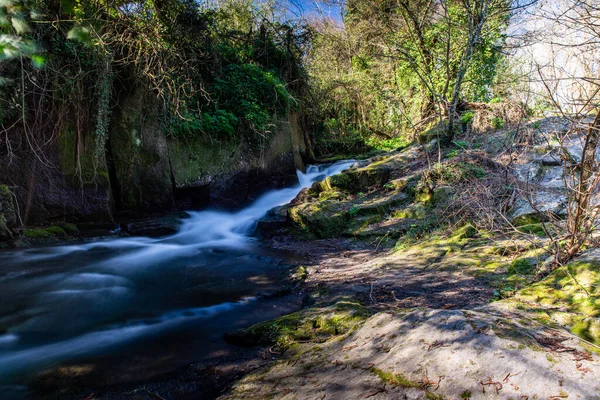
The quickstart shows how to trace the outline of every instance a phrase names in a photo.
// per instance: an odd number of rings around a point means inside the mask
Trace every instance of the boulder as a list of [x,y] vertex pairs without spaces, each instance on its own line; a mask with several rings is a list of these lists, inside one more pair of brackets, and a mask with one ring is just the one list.
[[289,207],[286,205],[282,206],[276,207],[271,210],[262,218],[257,222],[257,229],[263,232],[270,232],[285,227],[287,223],[287,212]]
[[[531,202],[526,199],[521,197],[516,200],[512,210],[511,219],[516,226],[527,224],[540,222],[546,219],[546,214],[552,214],[556,216],[562,216],[566,215],[566,211],[567,199],[565,194],[558,191],[554,191],[546,190],[533,193]],[[535,207],[532,206],[532,202]]]
[[333,198],[321,201],[315,201],[304,203],[291,207],[288,211],[288,216],[294,225],[321,238],[337,237],[343,234],[350,235],[356,230],[362,227],[363,223],[356,220],[360,217],[376,216],[381,217],[387,214],[393,209],[408,201],[408,196],[404,193],[398,191],[390,192],[379,191],[374,193],[346,201]]
[[158,237],[171,235],[177,233],[178,230],[181,223],[179,216],[167,216],[165,217],[154,218],[128,223],[125,226],[125,231],[131,235],[139,236]]
[[348,171],[329,177],[322,181],[313,184],[311,191],[317,194],[324,191],[338,190],[353,193],[367,192],[373,188],[380,188],[390,180],[391,168],[383,167],[371,168],[367,167]]

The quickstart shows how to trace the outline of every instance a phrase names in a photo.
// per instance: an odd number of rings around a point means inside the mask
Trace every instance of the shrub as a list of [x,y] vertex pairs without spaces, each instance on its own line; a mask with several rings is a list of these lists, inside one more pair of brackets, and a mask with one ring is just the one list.
[[494,129],[500,129],[504,127],[505,123],[504,119],[500,117],[495,117],[491,119],[491,124]]

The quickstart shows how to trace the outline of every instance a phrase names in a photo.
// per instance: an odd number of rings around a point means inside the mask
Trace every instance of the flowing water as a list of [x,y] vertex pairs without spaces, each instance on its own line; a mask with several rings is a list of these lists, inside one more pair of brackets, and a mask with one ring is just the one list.
[[233,213],[213,211],[190,212],[190,217],[183,220],[177,234],[159,239],[140,237],[106,239],[85,243],[0,252],[0,380],[1,390],[8,394],[9,387],[18,393],[23,384],[40,371],[61,364],[110,356],[125,359],[123,370],[129,368],[136,356],[152,349],[147,368],[158,370],[164,367],[192,362],[196,359],[218,353],[224,345],[221,337],[225,332],[290,311],[273,300],[261,299],[260,294],[277,290],[289,267],[284,260],[263,248],[253,236],[257,221],[273,208],[290,202],[303,188],[349,167],[354,162],[345,161],[326,166],[309,166],[306,173],[298,172],[299,183],[293,187],[269,192],[244,209]]

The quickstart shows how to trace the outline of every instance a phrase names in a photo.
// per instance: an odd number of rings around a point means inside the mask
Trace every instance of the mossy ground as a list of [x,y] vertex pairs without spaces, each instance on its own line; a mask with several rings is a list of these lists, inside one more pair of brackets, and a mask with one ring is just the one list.
[[542,280],[517,292],[514,298],[504,301],[509,305],[535,315],[537,319],[547,322],[557,323],[568,328],[575,334],[596,345],[600,345],[600,261],[574,261],[566,266],[556,269],[548,276]]
[[226,338],[229,342],[244,346],[275,345],[283,351],[300,342],[312,342],[316,343],[323,342],[335,336],[343,335],[353,330],[370,315],[369,311],[356,301],[346,300],[341,300],[330,306],[309,308],[265,322],[228,334]]

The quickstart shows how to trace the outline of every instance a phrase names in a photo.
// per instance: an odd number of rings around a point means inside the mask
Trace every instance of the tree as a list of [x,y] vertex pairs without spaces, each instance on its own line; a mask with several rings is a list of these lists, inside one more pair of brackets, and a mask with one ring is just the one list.
[[550,214],[553,230],[549,232],[557,264],[562,264],[573,258],[586,246],[594,242],[594,235],[598,228],[598,215],[600,211],[600,199],[597,194],[600,187],[600,161],[598,153],[600,146],[600,42],[600,6],[595,0],[562,0],[545,4],[537,10],[535,17],[539,26],[543,27],[546,37],[538,38],[533,42],[534,67],[529,78],[533,90],[538,92],[540,100],[550,103],[556,111],[569,126],[568,130],[556,132],[555,137],[561,151],[564,175],[564,187],[567,203],[565,221]]
[[[393,136],[406,132],[431,130],[440,134],[447,142],[452,139],[456,126],[455,121],[463,109],[464,102],[488,101],[494,97],[493,82],[504,55],[507,24],[515,9],[515,3],[505,0],[349,0],[345,6],[343,27],[336,27],[336,23],[324,21],[317,25],[317,35],[328,39],[316,38],[312,73],[317,79],[330,75],[333,69],[339,74],[335,80],[345,92],[349,112],[354,113],[358,129]],[[341,52],[334,53],[331,48],[334,41]],[[332,54],[345,54],[333,59]],[[333,80],[322,78],[323,83]],[[336,61],[335,69],[330,67]],[[345,77],[343,85],[339,82]],[[380,111],[377,115],[372,110]]]

